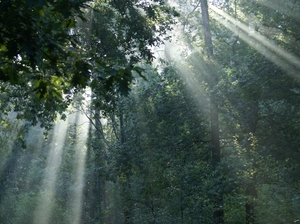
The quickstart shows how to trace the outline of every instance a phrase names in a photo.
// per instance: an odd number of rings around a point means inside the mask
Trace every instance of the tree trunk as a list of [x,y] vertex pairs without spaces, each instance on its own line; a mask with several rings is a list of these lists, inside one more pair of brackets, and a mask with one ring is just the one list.
[[202,18],[203,27],[204,35],[204,39],[206,47],[207,55],[208,57],[212,57],[213,55],[213,48],[211,35],[210,24],[209,20],[208,7],[207,0],[201,0],[201,4]]
[[246,195],[250,196],[249,197],[249,198],[245,205],[246,217],[246,224],[254,224],[255,222],[255,214],[254,212],[255,206],[253,202],[253,198],[257,197],[257,192],[254,181],[253,183],[249,183],[246,187]]
[[[217,74],[209,74],[212,76],[210,86],[210,92],[211,90],[210,99],[210,104],[211,136],[211,144],[212,162],[214,169],[217,169],[219,163],[221,159],[220,154],[220,148],[219,125],[219,116],[218,105],[216,97],[216,93],[214,92],[214,88],[217,84],[218,80]],[[202,21],[203,25],[204,38],[206,49],[207,55],[209,58],[213,57],[213,48],[209,17],[207,0],[201,0]],[[224,214],[223,207],[222,188],[222,183],[218,182],[216,188],[219,189],[218,192],[215,192],[214,205],[213,219],[213,223],[224,223],[223,218]]]
[[[254,173],[253,178],[250,182],[246,184],[246,186],[245,193],[248,199],[245,205],[246,220],[246,224],[254,224],[255,222],[255,204],[253,203],[253,199],[257,197],[256,182],[256,173]],[[258,101],[256,101],[250,106],[251,110],[250,109],[251,112],[247,115],[251,118],[250,119],[247,126],[251,129],[249,129],[249,133],[252,132],[254,136],[255,135],[259,118],[259,113],[258,115],[259,108]],[[247,147],[250,150],[247,150],[248,157],[249,160],[252,159],[251,154],[250,156],[253,147],[248,142]],[[255,170],[258,168],[256,162],[254,162],[252,166],[254,166],[251,168]]]
[[218,114],[219,116],[218,108],[218,104],[216,99],[216,95],[215,93],[211,93],[210,98],[210,109],[211,129],[211,142],[212,158],[212,162],[215,168],[218,165],[221,159],[220,156],[220,146],[219,127],[219,119]]
[[[125,177],[126,177],[122,184],[122,190],[123,198],[124,198],[126,202],[123,210],[124,218],[124,223],[127,224],[131,224],[132,222],[132,202],[126,197],[128,197],[127,192],[129,188],[130,190],[130,180],[129,182],[130,176],[128,170],[124,170],[125,172]],[[126,143],[126,139],[124,127],[124,119],[123,106],[123,102],[120,102],[119,107],[119,112],[120,132],[120,141],[121,145],[124,145]],[[127,158],[126,164],[127,163],[129,162],[129,158],[127,150],[129,150],[125,147],[121,150],[126,150],[124,151],[123,152],[123,156]],[[126,168],[127,169],[128,169],[127,165]],[[120,97],[119,100],[121,97],[120,95]]]

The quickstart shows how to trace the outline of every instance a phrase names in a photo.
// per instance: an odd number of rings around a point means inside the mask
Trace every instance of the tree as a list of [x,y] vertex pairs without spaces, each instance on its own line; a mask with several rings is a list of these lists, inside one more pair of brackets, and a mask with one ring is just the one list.
[[[295,16],[292,7],[297,8],[298,6],[295,2],[272,4],[268,1],[251,3],[236,1],[220,1],[213,4],[211,14],[214,19],[210,20],[213,43],[214,62],[207,63],[203,55],[207,47],[198,36],[206,32],[199,29],[199,16],[195,16],[200,5],[191,6],[183,21],[183,42],[190,52],[187,53],[191,66],[200,73],[207,74],[205,83],[214,83],[214,88],[209,90],[216,94],[218,106],[220,126],[220,134],[222,153],[222,160],[219,164],[222,171],[219,176],[223,179],[220,187],[223,192],[225,205],[232,202],[245,204],[244,209],[239,209],[239,216],[235,216],[236,220],[250,222],[257,220],[262,220],[262,216],[257,216],[257,205],[261,210],[263,202],[258,199],[262,191],[266,193],[266,188],[261,188],[261,184],[271,176],[270,168],[272,163],[266,158],[275,152],[277,163],[288,164],[279,159],[278,155],[286,155],[286,151],[280,149],[282,143],[287,148],[296,148],[291,137],[297,135],[293,130],[297,123],[290,124],[295,121],[296,114],[292,115],[291,101],[297,104],[297,97],[290,91],[299,91],[294,88],[297,77],[293,71],[299,70],[292,60],[299,61],[296,54],[291,54],[293,47],[287,47],[288,43],[299,47],[294,38],[296,21],[290,18]],[[225,221],[232,219],[232,207],[224,206],[224,217]],[[274,21],[271,28],[260,21]],[[214,76],[208,74],[219,73],[217,81],[213,81]],[[234,190],[238,196],[226,193]],[[295,167],[294,162],[290,161],[288,166]],[[215,9],[215,5],[222,8],[221,12]],[[267,185],[277,181],[271,178]],[[291,135],[287,134],[286,130],[292,130]],[[278,24],[286,29],[276,28]],[[246,24],[246,28],[240,25],[242,22]],[[284,116],[284,111],[291,116]],[[242,196],[248,200],[241,200]],[[280,114],[281,120],[276,116]],[[292,129],[287,128],[288,123]],[[287,28],[291,32],[285,32]],[[284,141],[283,136],[288,137]]]
[[[223,223],[290,223],[299,221],[300,198],[299,185],[299,129],[299,80],[296,74],[299,70],[299,43],[297,39],[299,23],[295,19],[299,3],[293,0],[281,1],[246,1],[225,0],[213,2],[208,9],[205,1],[191,5],[187,2],[179,1],[182,25],[174,27],[177,33],[173,35],[174,43],[167,43],[165,51],[167,63],[157,64],[156,70],[142,63],[152,61],[154,43],[161,43],[164,37],[152,35],[160,28],[151,28],[154,22],[168,21],[169,7],[161,7],[158,2],[148,5],[144,2],[130,1],[95,2],[84,9],[85,20],[75,17],[76,27],[70,28],[70,35],[80,47],[78,59],[87,65],[88,75],[76,73],[76,78],[69,80],[67,89],[73,107],[87,115],[90,122],[86,150],[85,182],[79,186],[74,168],[77,148],[84,148],[79,125],[67,125],[65,143],[60,145],[62,152],[60,167],[56,166],[57,179],[55,183],[56,190],[52,197],[53,213],[47,213],[49,222],[64,223],[73,221],[74,207],[82,205],[82,223]],[[3,80],[0,102],[1,112],[0,131],[1,150],[0,169],[0,223],[32,223],[32,212],[41,200],[47,196],[47,187],[40,188],[47,170],[47,155],[56,151],[54,143],[49,144],[57,131],[49,132],[48,140],[36,138],[43,135],[43,130],[36,127],[28,129],[28,123],[14,119],[17,114],[10,112],[14,107],[22,115],[36,120],[35,115],[49,122],[57,116],[51,113],[55,100],[50,101],[48,91],[42,96],[38,90],[24,96],[24,87]],[[82,204],[76,204],[72,196],[84,187]],[[70,101],[59,102],[62,112]],[[87,106],[84,94],[91,98],[91,106]],[[83,94],[84,85],[91,87],[91,91]],[[47,68],[45,77],[51,77]],[[8,137],[17,132],[17,137]],[[49,6],[44,4],[43,11]],[[28,148],[22,148],[25,142]],[[153,9],[157,14],[153,17]],[[43,111],[36,115],[36,111]]]
[[193,106],[194,98],[189,96],[189,92],[185,90],[186,85],[185,80],[180,77],[172,67],[168,67],[161,73],[148,69],[147,83],[137,83],[128,98],[121,98],[123,122],[122,126],[126,141],[119,140],[109,150],[113,160],[110,164],[115,166],[114,168],[117,181],[115,187],[122,192],[120,205],[128,209],[130,213],[130,221],[134,223],[152,223],[156,222],[167,223],[177,222],[182,223],[189,223],[195,220],[201,220],[208,223],[210,219],[207,215],[209,209],[204,205],[207,198],[200,193],[206,188],[205,184],[199,185],[198,179],[208,180],[209,175],[204,168],[210,164],[206,162],[208,146],[206,126],[202,123],[204,119],[198,107]]
[[[211,118],[210,116],[211,128],[211,141],[212,159],[212,163],[217,167],[221,160],[220,144],[219,123],[219,114],[218,103],[216,97],[215,87],[217,86],[219,77],[217,77],[217,74],[208,74],[212,76],[210,84],[208,83],[210,90],[210,110]],[[207,57],[213,57],[213,53],[212,34],[211,36],[209,17],[207,0],[201,0],[201,4],[202,20],[204,36],[205,45],[207,49]],[[214,223],[224,223],[223,219],[224,214],[223,207],[222,192],[220,191],[215,194],[216,207],[214,213]]]
[[[39,1],[38,5],[32,1],[17,0],[19,1],[2,1],[0,7],[2,13],[0,19],[2,25],[0,39],[1,46],[0,53],[3,60],[0,69],[1,90],[10,95],[15,111],[18,111],[20,118],[26,118],[35,124],[39,122],[47,127],[56,117],[56,112],[63,113],[72,100],[74,93],[88,86],[94,88],[99,85],[112,93],[115,83],[121,93],[127,93],[129,85],[133,79],[133,72],[141,73],[136,64],[142,60],[150,62],[153,57],[150,47],[162,43],[164,34],[170,29],[170,25],[176,12],[160,1],[150,4],[139,2],[110,1],[106,3],[97,1],[92,4],[82,0],[74,1]],[[83,26],[88,24],[89,31],[87,33]]]
[[[225,33],[216,38],[215,45],[219,52],[224,52],[219,55],[218,60],[225,68],[229,69],[227,81],[223,83],[223,93],[229,92],[223,99],[225,109],[224,120],[230,135],[237,136],[233,139],[242,149],[244,157],[240,159],[241,163],[235,169],[231,166],[232,172],[244,173],[243,178],[238,181],[240,186],[244,186],[247,199],[245,204],[246,218],[246,223],[263,222],[260,210],[262,206],[259,196],[267,192],[265,186],[281,185],[279,179],[275,178],[270,170],[273,162],[293,166],[293,162],[286,163],[279,159],[285,154],[286,148],[294,148],[291,138],[282,133],[282,129],[274,126],[283,127],[295,119],[290,106],[291,100],[295,103],[297,99],[291,94],[295,80],[290,76],[293,66],[286,69],[275,57],[283,55],[273,54],[274,58],[265,53],[269,50],[264,42],[256,42],[251,38],[266,37],[270,43],[274,44],[272,48],[281,49],[284,45],[287,55],[293,51],[287,44],[295,44],[293,37],[295,21],[290,18],[293,14],[291,8],[288,14],[281,13],[286,9],[286,4],[298,8],[297,4],[291,2],[279,3],[272,6],[266,1],[240,5],[237,1],[231,1],[224,8],[231,16],[248,25],[252,30],[245,37],[242,30],[231,29],[232,32]],[[229,165],[234,163],[231,157],[235,151],[226,147],[224,151],[224,158],[230,159]],[[288,33],[281,30],[281,26],[289,27],[292,32]],[[282,115],[280,121],[276,119],[278,112]],[[271,27],[265,22],[273,21]],[[219,34],[223,27],[215,31]],[[283,130],[292,130],[293,125],[288,128]],[[290,42],[283,38],[278,36],[289,38]],[[285,150],[281,150],[282,144],[284,145]],[[285,110],[286,117],[281,114]],[[269,8],[275,7],[278,11]],[[293,62],[287,62],[288,66]],[[283,168],[280,173],[285,172]]]

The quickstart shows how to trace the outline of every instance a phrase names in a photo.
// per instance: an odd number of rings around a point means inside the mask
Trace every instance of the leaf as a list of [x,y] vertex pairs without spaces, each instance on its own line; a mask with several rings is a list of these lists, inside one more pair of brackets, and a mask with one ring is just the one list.
[[37,98],[40,99],[44,99],[46,95],[47,91],[48,84],[47,83],[45,80],[38,80],[34,83],[34,87],[35,85],[36,87],[34,90],[36,93]]
[[96,79],[92,80],[92,82],[90,83],[90,87],[93,89],[97,87],[98,85],[98,81]]
[[45,13],[43,9],[40,9],[39,11],[39,15],[42,17],[46,16],[45,15]]
[[77,60],[75,63],[75,72],[72,78],[72,80],[71,82],[74,87],[80,87],[84,88],[86,87],[88,82],[90,79],[90,65],[86,62],[83,60]]
[[2,44],[1,46],[0,44],[0,52],[7,52],[7,47],[6,46]]
[[133,68],[133,71],[137,72],[140,77],[142,77],[146,82],[147,80],[146,76],[145,76],[141,73],[145,72],[145,69],[144,69],[140,67],[137,66]]
[[63,21],[62,24],[64,26],[68,28],[75,28],[76,27],[76,23],[74,17],[69,17],[69,18]]

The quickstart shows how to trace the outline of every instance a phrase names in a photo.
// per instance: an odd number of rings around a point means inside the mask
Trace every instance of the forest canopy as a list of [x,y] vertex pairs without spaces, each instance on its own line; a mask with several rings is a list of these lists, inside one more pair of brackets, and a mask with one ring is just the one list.
[[[136,74],[142,75],[142,69],[138,66],[138,62],[150,63],[154,56],[151,47],[161,44],[168,36],[166,35],[177,14],[175,10],[167,6],[161,1],[146,2],[142,1],[85,1],[81,0],[53,1],[45,1],[17,0],[15,1],[1,1],[0,6],[1,13],[0,18],[1,29],[0,38],[0,45],[1,63],[0,70],[1,90],[7,94],[17,106],[12,109],[19,112],[19,116],[30,120],[34,124],[38,121],[46,124],[54,119],[57,112],[62,113],[70,103],[75,93],[87,87],[96,88],[100,86],[107,92],[116,90],[126,95],[129,90],[129,85]],[[29,108],[36,116],[31,116],[26,112]]]
[[0,223],[25,224],[49,224],[53,223],[92,224],[98,223],[111,224],[177,224],[298,223],[300,219],[300,75],[300,1],[290,0],[171,0],[114,0],[88,1],[68,0],[38,1],[20,0],[2,1],[0,6]]

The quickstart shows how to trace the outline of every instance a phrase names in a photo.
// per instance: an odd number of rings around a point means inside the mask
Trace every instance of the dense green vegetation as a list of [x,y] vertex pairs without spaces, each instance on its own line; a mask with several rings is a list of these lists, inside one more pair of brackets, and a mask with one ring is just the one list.
[[300,3],[296,1],[263,0],[259,1],[223,0],[193,2],[180,0],[171,2],[127,0],[105,1],[57,1],[5,0],[0,2],[0,89],[0,223],[24,224],[57,223],[113,223],[117,224],[142,223],[296,223],[300,221],[300,119],[300,79],[300,33],[299,15]]

